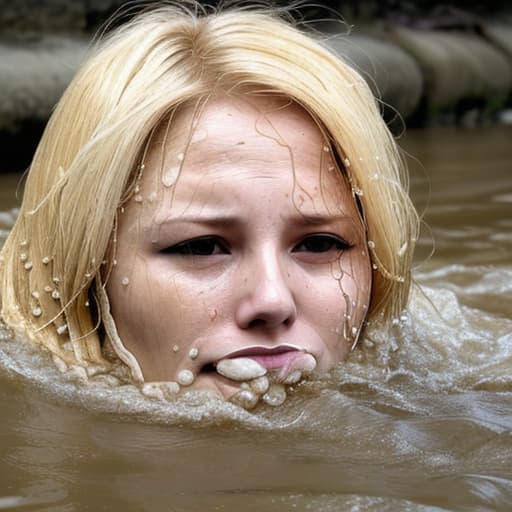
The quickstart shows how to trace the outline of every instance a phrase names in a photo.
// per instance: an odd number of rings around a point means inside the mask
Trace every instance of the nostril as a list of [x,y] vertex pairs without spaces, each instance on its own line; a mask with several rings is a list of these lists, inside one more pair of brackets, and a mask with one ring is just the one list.
[[248,325],[249,328],[254,328],[266,325],[267,322],[265,320],[257,318],[257,319],[252,320]]

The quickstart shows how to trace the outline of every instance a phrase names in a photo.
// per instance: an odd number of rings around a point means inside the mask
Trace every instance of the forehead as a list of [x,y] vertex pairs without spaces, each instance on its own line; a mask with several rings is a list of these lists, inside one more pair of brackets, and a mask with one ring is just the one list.
[[276,190],[291,195],[306,207],[309,202],[311,210],[338,208],[341,204],[353,203],[349,189],[335,163],[322,131],[312,117],[299,105],[287,98],[275,96],[257,96],[235,97],[225,95],[210,99],[200,111],[192,107],[183,108],[167,122],[162,124],[157,130],[146,155],[143,181],[147,192],[159,197],[172,195],[173,204],[185,201],[189,205],[196,199],[213,201],[213,196],[220,191],[226,193],[223,202],[252,193],[275,195]]

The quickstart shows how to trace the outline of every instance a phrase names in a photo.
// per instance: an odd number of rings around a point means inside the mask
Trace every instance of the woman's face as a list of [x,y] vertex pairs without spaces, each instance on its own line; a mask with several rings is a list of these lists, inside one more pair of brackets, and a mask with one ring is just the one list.
[[182,370],[190,370],[194,381],[189,388],[214,390],[227,399],[240,390],[241,384],[214,371],[218,361],[246,356],[283,380],[293,371],[311,372],[313,359],[318,371],[326,371],[345,358],[362,324],[369,303],[371,275],[365,232],[348,184],[342,176],[319,128],[307,113],[294,103],[276,98],[219,96],[209,101],[197,120],[192,124],[190,110],[181,113],[156,133],[145,157],[144,169],[136,191],[120,216],[117,239],[116,262],[107,289],[120,338],[138,360],[146,381],[176,381]]

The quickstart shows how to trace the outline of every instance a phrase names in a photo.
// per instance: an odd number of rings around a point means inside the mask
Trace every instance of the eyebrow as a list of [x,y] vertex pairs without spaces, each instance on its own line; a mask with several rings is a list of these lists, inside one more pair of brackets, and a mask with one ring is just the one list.
[[[177,217],[169,217],[162,219],[159,223],[163,225],[175,223],[193,223],[208,226],[224,226],[241,225],[245,223],[240,216],[234,215],[190,215],[184,214]],[[339,222],[354,221],[351,216],[344,214],[314,213],[306,213],[296,212],[298,214],[284,219],[293,225],[318,225],[333,224]]]

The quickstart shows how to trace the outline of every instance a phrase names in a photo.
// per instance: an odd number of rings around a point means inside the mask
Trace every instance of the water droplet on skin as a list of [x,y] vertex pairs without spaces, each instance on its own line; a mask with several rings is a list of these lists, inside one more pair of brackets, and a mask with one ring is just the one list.
[[230,402],[234,403],[234,404],[244,408],[244,409],[249,410],[253,408],[257,405],[258,401],[258,396],[253,393],[253,392],[249,390],[243,389],[234,395],[230,398]]
[[123,277],[121,282],[123,286],[127,286],[129,283],[129,278],[127,277]]
[[157,193],[154,191],[150,193],[148,197],[149,202],[152,203],[157,199]]
[[196,130],[193,135],[191,141],[191,143],[197,143],[202,141],[206,139],[207,137],[207,131],[204,129],[198,129],[200,130]]
[[141,390],[143,394],[149,398],[160,400],[164,400],[165,398],[164,393],[159,383],[153,382],[147,382],[149,383],[144,383]]
[[218,313],[216,309],[214,307],[209,313],[209,317],[211,321],[214,321],[216,318]]
[[262,400],[267,404],[273,406],[278,406],[283,404],[286,399],[286,391],[283,385],[274,383],[270,385],[270,386],[268,391],[263,395]]
[[358,328],[354,326],[351,329],[352,336],[354,336],[355,337],[358,333]]
[[327,168],[329,172],[333,172],[335,169],[336,168],[332,165],[329,165]]
[[189,357],[193,360],[197,358],[199,353],[198,349],[194,347],[190,349],[189,353]]
[[32,309],[32,315],[35,317],[40,317],[42,313],[42,311],[40,307],[36,307]]
[[193,373],[189,370],[184,369],[186,370],[181,370],[178,374],[177,379],[178,383],[182,386],[189,386],[194,382],[195,378]]
[[174,345],[172,348],[172,350],[175,354],[176,353],[179,351],[179,347],[178,345]]
[[176,181],[179,174],[180,167],[179,166],[176,166],[169,168],[165,173],[162,178],[162,184],[166,187],[170,187],[175,184]]
[[300,370],[296,370],[292,372],[284,379],[283,383],[287,385],[294,384],[300,381],[302,377],[302,373]]
[[138,194],[137,193],[134,197],[134,201],[138,203],[142,203],[143,202],[143,198],[142,195]]
[[165,389],[168,395],[174,395],[178,394],[180,390],[180,386],[177,382],[171,381],[167,382],[162,383],[162,385]]
[[262,376],[266,374],[267,370],[251,358],[239,357],[239,358],[229,359],[223,359],[217,363],[216,368],[217,373],[229,379],[240,382],[254,379]]
[[269,381],[267,377],[266,376],[262,376],[260,377],[255,379],[250,382],[249,385],[252,391],[260,395],[264,394],[268,389],[269,387]]

